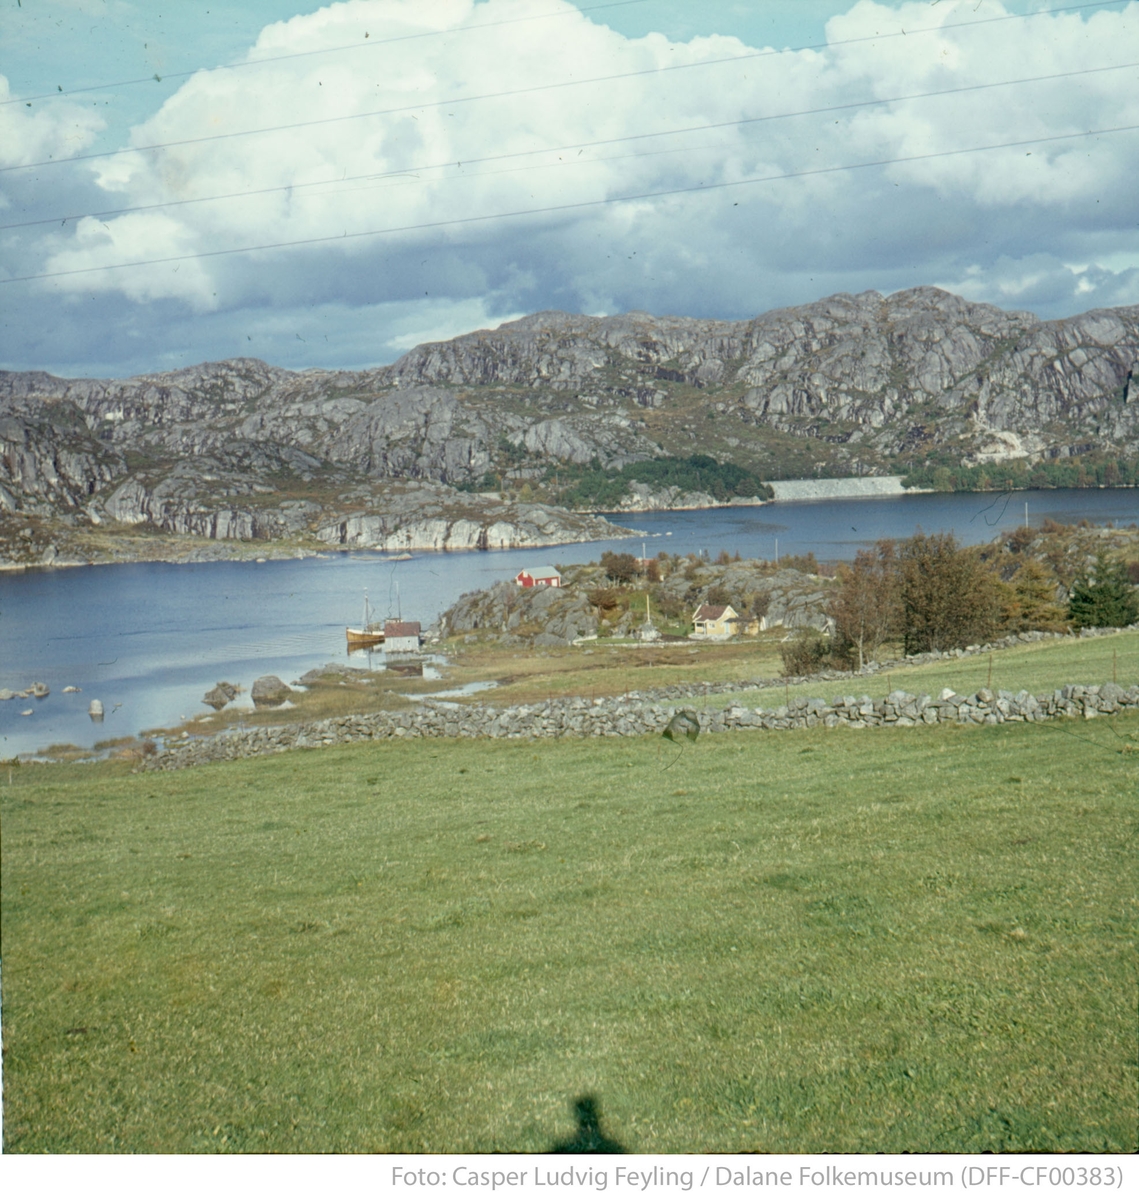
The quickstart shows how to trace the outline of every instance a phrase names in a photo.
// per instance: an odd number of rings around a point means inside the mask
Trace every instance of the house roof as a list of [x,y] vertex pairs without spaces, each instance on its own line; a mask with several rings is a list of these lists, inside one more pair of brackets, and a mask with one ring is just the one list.
[[560,578],[560,573],[555,567],[546,565],[530,568],[525,568],[519,572],[519,576],[525,574],[535,579],[550,578],[555,577]]
[[724,615],[730,611],[732,616],[737,615],[730,605],[712,605],[704,604],[694,613],[693,621],[716,621],[721,619]]
[[384,638],[413,637],[419,638],[420,630],[420,622],[386,621],[384,625]]

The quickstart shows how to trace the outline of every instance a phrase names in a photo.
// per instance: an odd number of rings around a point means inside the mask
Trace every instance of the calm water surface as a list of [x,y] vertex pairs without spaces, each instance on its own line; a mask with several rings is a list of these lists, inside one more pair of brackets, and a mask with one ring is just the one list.
[[[0,686],[17,691],[40,679],[52,689],[49,698],[0,702],[0,759],[68,742],[83,746],[180,721],[204,711],[201,696],[220,679],[249,687],[259,675],[276,674],[289,683],[314,666],[336,660],[383,666],[382,653],[347,655],[343,628],[361,618],[365,589],[377,611],[430,623],[463,593],[515,575],[523,566],[591,562],[607,549],[640,551],[637,541],[619,540],[526,551],[428,553],[396,563],[374,554],[333,554],[319,558],[260,563],[134,564],[0,574]],[[1001,497],[950,494],[781,503],[757,507],[615,516],[616,520],[644,531],[648,553],[728,552],[770,559],[778,555],[814,553],[821,560],[847,559],[879,538],[945,531],[972,545],[1023,523],[1026,501],[1033,526],[1045,521],[1139,522],[1139,490],[1030,491]],[[91,723],[86,708],[93,698],[101,699],[107,713],[101,726]],[[68,684],[83,690],[64,696]]]

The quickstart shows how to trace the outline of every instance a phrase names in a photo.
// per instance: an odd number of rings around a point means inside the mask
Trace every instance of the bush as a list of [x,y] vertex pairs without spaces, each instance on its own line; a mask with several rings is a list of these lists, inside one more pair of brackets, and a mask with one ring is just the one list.
[[784,667],[784,674],[788,676],[814,674],[823,668],[827,661],[830,648],[828,640],[817,630],[805,627],[792,641],[784,643],[780,649]]
[[592,589],[587,595],[589,602],[603,613],[622,607],[622,599],[624,594],[620,589],[609,587]]
[[799,571],[808,574],[819,575],[819,565],[813,551],[805,555],[786,555],[779,562],[780,567]]

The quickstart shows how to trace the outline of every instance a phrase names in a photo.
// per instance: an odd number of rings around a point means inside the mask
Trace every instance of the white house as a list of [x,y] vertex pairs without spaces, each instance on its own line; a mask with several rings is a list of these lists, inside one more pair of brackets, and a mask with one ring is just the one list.
[[385,653],[402,653],[417,652],[420,647],[420,622],[388,621],[384,625],[384,639],[383,646]]

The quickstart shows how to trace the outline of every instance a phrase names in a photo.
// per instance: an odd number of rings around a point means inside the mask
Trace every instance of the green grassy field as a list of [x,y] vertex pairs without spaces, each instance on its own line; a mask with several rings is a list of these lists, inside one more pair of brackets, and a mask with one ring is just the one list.
[[967,696],[986,686],[1016,692],[1023,689],[1038,695],[1070,683],[1099,684],[1113,680],[1125,687],[1139,681],[1139,633],[1121,633],[1095,638],[1027,643],[993,652],[990,673],[990,655],[982,654],[889,670],[870,677],[853,677],[847,681],[812,682],[784,688],[749,689],[710,697],[708,707],[722,707],[739,702],[755,707],[772,707],[783,703],[785,696],[815,695],[826,699],[843,694],[882,696],[894,687],[935,696],[947,686]]
[[123,763],[21,767],[0,782],[6,1151],[540,1151],[572,1133],[570,1101],[588,1091],[599,1098],[605,1132],[633,1151],[1136,1151],[1136,861],[1139,791],[1139,717],[1044,725],[719,735],[678,750],[661,739],[361,744],[170,773],[130,775]]

